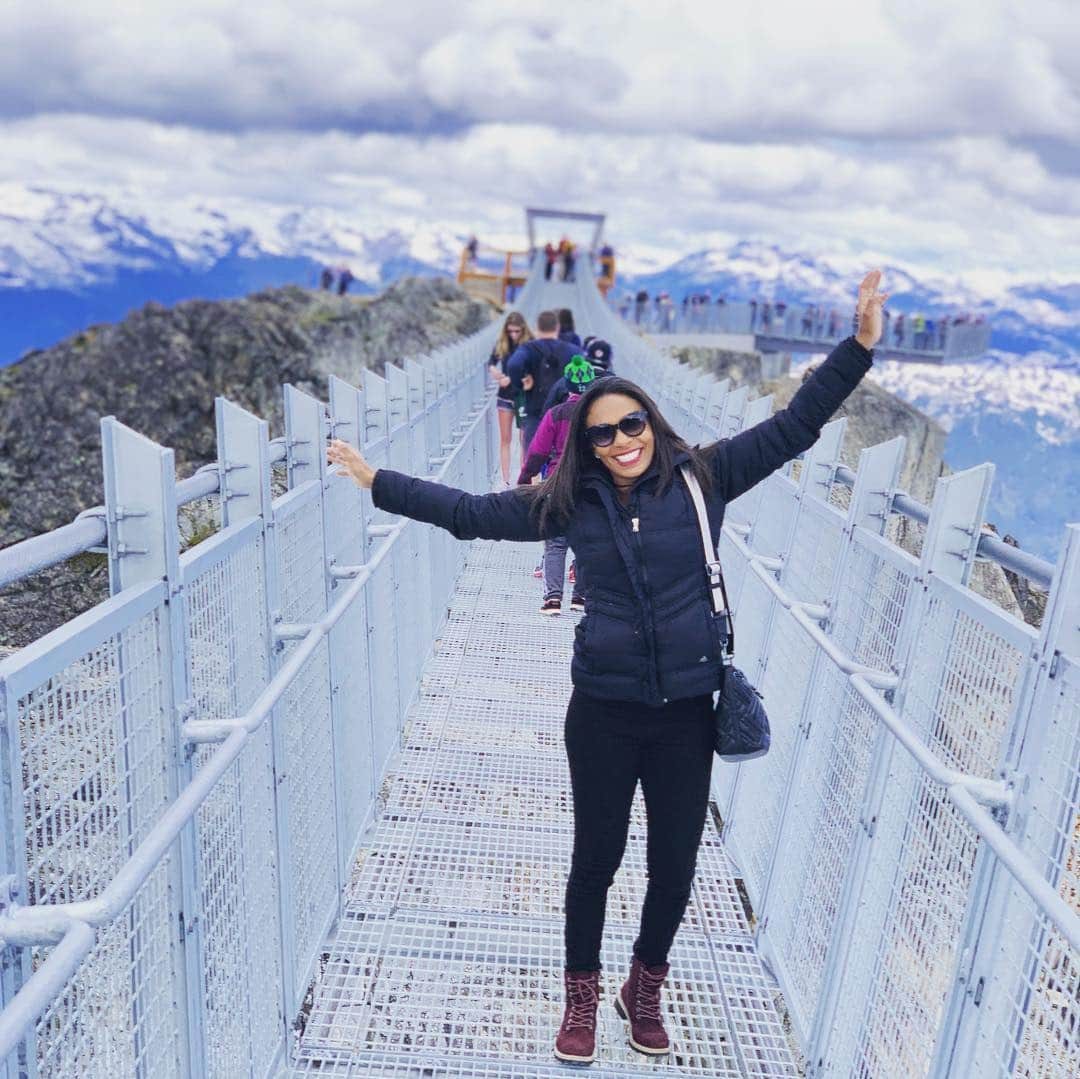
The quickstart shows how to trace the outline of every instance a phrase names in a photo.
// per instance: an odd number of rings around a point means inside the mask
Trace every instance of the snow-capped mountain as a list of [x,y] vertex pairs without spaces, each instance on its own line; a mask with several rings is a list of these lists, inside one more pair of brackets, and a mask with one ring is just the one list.
[[[1065,280],[1024,281],[1002,272],[982,272],[959,278],[868,256],[813,256],[761,242],[747,241],[686,256],[668,264],[657,250],[621,251],[619,290],[669,291],[678,302],[685,293],[706,290],[733,300],[759,297],[851,307],[855,283],[869,264],[882,267],[892,310],[925,313],[962,310],[987,314],[993,328],[992,353],[976,362],[941,366],[878,363],[872,376],[950,428],[947,458],[956,469],[990,459],[998,465],[991,518],[1043,557],[1056,557],[1065,520],[1080,520],[1080,282]],[[453,273],[469,223],[423,224],[403,216],[392,225],[367,215],[363,204],[338,210],[237,201],[209,206],[197,199],[163,204],[128,193],[123,199],[0,183],[0,366],[96,322],[118,320],[150,299],[166,305],[190,297],[227,298],[283,283],[314,284],[321,266],[347,264],[355,276],[354,291],[371,291],[403,275]]]
[[60,192],[5,184],[0,185],[0,365],[13,362],[28,350],[46,346],[93,323],[118,320],[148,300],[169,304],[188,298],[229,298],[274,285],[315,283],[322,265],[347,265],[354,276],[353,292],[370,292],[406,274],[443,274],[455,266],[463,238],[448,229],[426,229],[404,220],[393,227],[364,227],[362,213],[332,213],[323,208],[259,207],[244,203],[210,207],[196,200],[163,205],[125,197],[122,207],[104,195]]
[[646,289],[651,296],[664,289],[678,302],[685,294],[709,289],[713,298],[748,299],[757,296],[794,303],[810,302],[834,305],[846,312],[852,307],[855,284],[870,265],[883,270],[883,288],[890,293],[889,309],[900,312],[966,311],[985,314],[992,322],[994,347],[1004,352],[1025,353],[1041,350],[1063,358],[1080,356],[1080,282],[1070,280],[1030,282],[999,272],[978,271],[963,279],[946,277],[933,271],[900,265],[870,254],[857,256],[812,256],[759,242],[743,241],[725,250],[702,251],[685,257],[664,268],[624,275],[619,285],[625,290]]
[[174,271],[192,274],[207,271],[225,258],[291,258],[323,263],[347,262],[357,281],[375,287],[386,281],[387,268],[410,262],[428,269],[447,269],[454,263],[463,241],[446,230],[425,229],[407,221],[394,228],[364,228],[363,213],[333,212],[321,207],[302,209],[241,203],[208,206],[198,199],[164,205],[126,196],[122,208],[102,194],[66,193],[0,183],[0,287],[43,289],[75,289],[99,285],[120,272]]

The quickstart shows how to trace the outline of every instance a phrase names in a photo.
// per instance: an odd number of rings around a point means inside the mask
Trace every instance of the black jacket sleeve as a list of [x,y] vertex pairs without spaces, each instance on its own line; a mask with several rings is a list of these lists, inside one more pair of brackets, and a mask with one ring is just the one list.
[[712,457],[713,475],[726,502],[734,500],[786,463],[807,450],[817,441],[823,426],[857,385],[872,363],[872,352],[862,347],[852,336],[835,347],[826,360],[800,388],[786,408],[744,432],[706,448],[705,452]]
[[534,541],[541,538],[536,522],[530,511],[530,503],[515,490],[481,495],[473,495],[445,485],[412,477],[389,469],[379,468],[376,472],[372,489],[373,502],[379,509],[444,528],[460,540],[479,539]]

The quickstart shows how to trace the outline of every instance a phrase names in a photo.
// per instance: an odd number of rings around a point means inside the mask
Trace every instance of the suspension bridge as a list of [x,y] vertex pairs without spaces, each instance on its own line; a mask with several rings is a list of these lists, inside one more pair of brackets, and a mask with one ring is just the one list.
[[[327,402],[285,386],[286,436],[270,441],[266,422],[223,399],[217,402],[218,461],[178,482],[172,452],[110,418],[103,419],[104,505],[63,528],[0,552],[0,584],[26,576],[84,549],[108,554],[111,597],[0,662],[0,945],[0,1076],[236,1076],[550,1077],[567,1073],[550,1052],[562,1010],[562,896],[572,843],[569,782],[560,738],[575,617],[539,617],[534,545],[462,544],[426,525],[387,517],[350,483],[327,473],[324,447],[329,434],[361,446],[370,461],[483,493],[495,477],[497,434],[485,368],[495,327],[379,376],[357,359],[358,385],[331,377]],[[729,506],[720,548],[739,625],[737,661],[763,691],[775,731],[770,755],[738,767],[718,766],[692,901],[676,942],[665,1000],[673,1053],[649,1062],[632,1052],[610,1002],[627,963],[645,883],[643,806],[635,802],[626,857],[609,897],[596,1075],[1076,1077],[1080,1059],[1080,526],[1070,526],[1053,567],[982,532],[993,467],[942,477],[928,507],[898,489],[903,438],[865,449],[854,472],[839,464],[845,421],[836,419],[806,455]],[[581,327],[613,341],[618,371],[642,383],[691,443],[729,436],[769,415],[772,402],[660,354],[611,314],[587,272],[573,282],[546,282],[535,264],[517,304],[530,317],[545,307],[571,307]],[[967,586],[976,559],[994,560],[1050,590],[1039,630],[992,606]],[[219,500],[221,528],[181,554],[177,507],[205,496]],[[284,467],[289,489],[272,498],[271,473]]]

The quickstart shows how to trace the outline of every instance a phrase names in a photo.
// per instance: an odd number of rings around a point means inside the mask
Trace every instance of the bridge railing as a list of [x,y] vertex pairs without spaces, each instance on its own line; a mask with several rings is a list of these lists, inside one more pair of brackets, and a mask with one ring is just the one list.
[[221,511],[221,531],[180,555],[173,454],[111,419],[102,421],[111,598],[0,663],[2,841],[0,1076],[115,1076],[270,1075],[280,1061],[292,1026],[300,1022],[323,940],[337,917],[355,846],[385,795],[378,785],[439,628],[466,549],[445,533],[411,522],[391,523],[350,481],[327,475],[324,446],[330,433],[364,448],[369,459],[474,490],[485,490],[496,463],[484,364],[492,331],[381,376],[365,369],[361,389],[332,378],[329,405],[285,387],[287,492],[271,499],[271,450],[266,423],[223,399],[216,405],[219,459],[213,470]]
[[[941,479],[929,511],[898,490],[903,438],[864,450],[849,489],[839,460],[845,420],[837,420],[803,459],[773,476],[729,506],[720,547],[738,628],[738,663],[762,690],[773,724],[773,748],[765,758],[736,767],[716,766],[715,808],[754,909],[757,946],[780,980],[793,1028],[812,1075],[1075,1076],[1080,1068],[1080,526],[1070,526],[1054,572],[1030,559],[1012,567],[1051,586],[1047,613],[1039,631],[992,605],[966,586],[976,557],[1008,558],[982,529],[993,469],[988,465]],[[633,333],[612,320],[616,368],[654,393],[667,417],[692,443],[730,437],[770,415],[771,401],[653,352]],[[604,312],[585,297],[596,328]]]
[[[821,347],[837,343],[852,332],[852,312],[824,309],[816,305],[788,304],[779,313],[775,307],[744,301],[679,305],[657,305],[653,299],[643,303],[624,303],[618,308],[629,324],[652,334],[718,334],[753,335]],[[882,344],[890,349],[925,353],[937,357],[949,358],[981,355],[989,347],[991,329],[987,322],[963,321],[942,317],[919,324],[911,314],[901,318],[894,316],[887,322]]]

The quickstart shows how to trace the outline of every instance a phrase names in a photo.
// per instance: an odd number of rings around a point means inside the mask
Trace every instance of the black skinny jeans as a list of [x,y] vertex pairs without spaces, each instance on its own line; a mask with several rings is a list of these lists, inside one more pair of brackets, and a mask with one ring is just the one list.
[[565,969],[575,971],[598,970],[607,894],[625,850],[632,801],[640,778],[648,820],[647,847],[648,884],[634,953],[650,967],[664,963],[689,900],[708,803],[713,752],[712,696],[708,695],[674,701],[657,709],[629,702],[599,700],[573,690],[564,723],[573,795],[575,831],[572,865],[565,893]]

